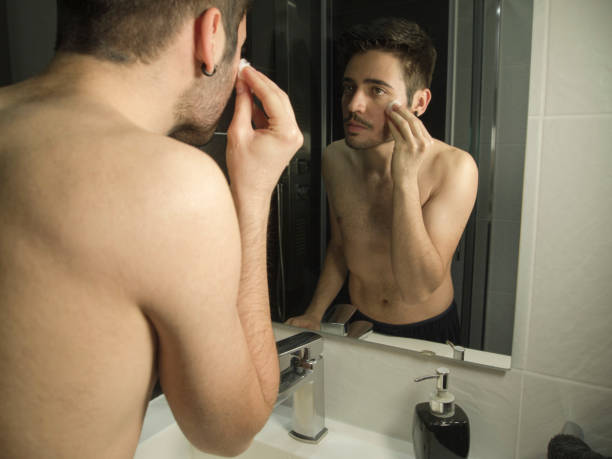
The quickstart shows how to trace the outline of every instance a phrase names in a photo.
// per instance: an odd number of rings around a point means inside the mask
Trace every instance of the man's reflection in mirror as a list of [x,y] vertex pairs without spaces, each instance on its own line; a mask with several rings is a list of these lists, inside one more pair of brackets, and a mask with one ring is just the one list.
[[311,303],[303,315],[289,319],[288,324],[318,330],[324,314],[342,287],[347,275],[350,300],[357,310],[350,320],[366,320],[373,324],[376,333],[444,342],[448,340],[458,343],[460,326],[451,277],[451,261],[474,204],[477,190],[477,166],[469,154],[431,137],[419,118],[427,109],[432,97],[430,87],[436,56],[432,41],[418,25],[403,19],[389,18],[351,28],[341,37],[339,47],[347,62],[342,83],[342,110],[345,138],[329,145],[322,157],[322,175],[328,195],[331,235],[323,268]]

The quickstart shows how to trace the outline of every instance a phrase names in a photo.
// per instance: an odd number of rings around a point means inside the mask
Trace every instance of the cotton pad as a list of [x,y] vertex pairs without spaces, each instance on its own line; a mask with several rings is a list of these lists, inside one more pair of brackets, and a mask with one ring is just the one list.
[[401,106],[401,103],[397,100],[392,100],[388,105],[386,109],[387,112],[390,113],[392,112],[394,105]]
[[238,70],[238,75],[240,75],[240,74],[244,68],[251,65],[246,59],[242,58],[239,63]]

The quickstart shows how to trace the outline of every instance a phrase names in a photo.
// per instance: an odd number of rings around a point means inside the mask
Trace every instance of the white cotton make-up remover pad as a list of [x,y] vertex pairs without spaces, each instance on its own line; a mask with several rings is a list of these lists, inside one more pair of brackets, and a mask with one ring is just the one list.
[[388,105],[386,109],[387,112],[390,113],[392,112],[394,105],[401,106],[401,103],[397,100],[392,100]]
[[246,67],[251,65],[246,59],[242,58],[239,63],[238,70],[238,75],[240,75],[243,69]]

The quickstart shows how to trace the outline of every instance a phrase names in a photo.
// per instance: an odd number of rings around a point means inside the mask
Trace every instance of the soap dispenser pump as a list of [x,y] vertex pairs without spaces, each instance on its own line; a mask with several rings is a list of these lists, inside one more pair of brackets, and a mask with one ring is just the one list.
[[468,457],[470,436],[469,427],[469,420],[463,409],[455,404],[455,399],[453,394],[449,392],[449,376],[450,372],[447,368],[441,367],[436,370],[436,374],[416,378],[415,382],[431,379],[436,379],[435,390],[431,393],[429,402],[420,403],[416,405],[413,422],[413,443],[416,459],[456,459]]

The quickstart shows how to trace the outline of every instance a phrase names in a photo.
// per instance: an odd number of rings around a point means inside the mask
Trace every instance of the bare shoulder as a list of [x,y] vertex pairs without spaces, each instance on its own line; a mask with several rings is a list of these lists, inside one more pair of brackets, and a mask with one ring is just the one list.
[[344,139],[336,141],[327,146],[322,156],[322,173],[325,180],[331,179],[341,173],[346,173],[347,169],[351,164],[351,150],[345,143]]
[[[167,306],[188,301],[181,301],[181,288],[187,288],[188,279],[197,278],[201,288],[208,287],[211,292],[214,286],[207,284],[218,275],[226,274],[228,279],[238,276],[240,260],[240,238],[233,200],[225,177],[215,162],[205,153],[198,149],[164,136],[137,132],[128,132],[114,139],[112,158],[120,170],[112,182],[104,181],[97,191],[110,197],[109,203],[99,217],[115,223],[108,230],[115,251],[114,258],[119,261],[125,276],[125,286],[140,305],[146,305],[144,312],[150,317],[168,314]],[[215,268],[209,260],[225,260],[224,269]],[[113,166],[106,160],[100,167],[113,171]],[[125,153],[127,145],[131,154],[123,158],[117,152]]]
[[473,157],[469,153],[465,151],[440,141],[436,141],[436,147],[437,153],[431,164],[432,173],[438,177],[440,186],[456,184],[460,181],[473,187],[477,186],[478,176],[478,169]]
[[[235,220],[235,212],[229,186],[224,175],[214,160],[204,152],[194,147],[164,136],[153,136],[153,138],[138,141],[141,158],[138,162],[141,167],[135,167],[130,179],[134,184],[135,195],[141,198],[134,203],[139,205],[145,203],[141,218],[161,219],[175,225],[184,223],[184,219],[195,219],[201,224],[214,223],[214,220],[223,219]],[[167,219],[171,215],[175,215],[175,219]]]
[[[184,193],[188,191],[202,197],[212,197],[211,193],[216,195],[229,193],[229,187],[224,175],[215,161],[203,151],[199,149],[165,136],[154,135],[146,139],[134,140],[147,163],[145,170],[139,170],[145,179],[150,179],[152,174],[156,177],[155,188],[165,187],[170,196],[178,196],[180,202],[190,201]],[[150,182],[142,183],[146,188]]]

